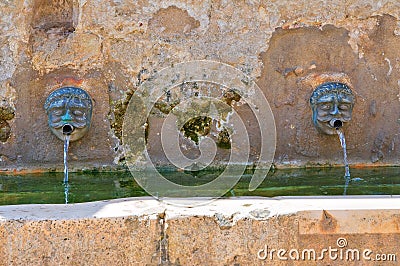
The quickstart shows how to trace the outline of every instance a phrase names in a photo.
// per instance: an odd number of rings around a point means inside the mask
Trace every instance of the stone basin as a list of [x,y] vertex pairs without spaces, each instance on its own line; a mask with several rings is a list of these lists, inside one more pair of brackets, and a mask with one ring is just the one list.
[[[282,265],[293,262],[297,265],[344,265],[383,265],[397,265],[400,238],[400,196],[337,196],[335,197],[277,197],[273,198],[251,197],[242,197],[213,200],[204,199],[204,205],[189,208],[170,204],[150,197],[130,198],[95,202],[64,205],[50,204],[0,206],[0,260],[2,265],[107,265],[261,265],[265,264]],[[174,203],[181,201],[197,201],[198,199],[175,199]]]

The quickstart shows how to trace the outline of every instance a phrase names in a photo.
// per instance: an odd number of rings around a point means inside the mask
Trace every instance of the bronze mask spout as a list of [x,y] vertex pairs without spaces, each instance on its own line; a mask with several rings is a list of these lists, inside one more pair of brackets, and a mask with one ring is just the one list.
[[73,126],[69,124],[65,124],[62,128],[63,135],[71,135],[73,133],[74,129],[74,127]]
[[343,126],[343,122],[341,120],[337,119],[332,119],[329,123],[331,126],[332,127],[336,129],[338,129],[342,127]]
[[338,82],[328,82],[320,85],[314,90],[310,98],[310,103],[312,110],[312,121],[316,128],[322,133],[331,135],[336,134],[336,130],[343,127],[351,120],[354,103],[354,96],[348,85]]
[[70,135],[70,141],[74,141],[82,138],[89,130],[91,122],[92,112],[92,100],[88,93],[80,88],[72,87],[62,87],[52,92],[46,100],[44,107],[48,116],[48,124],[51,130],[59,139],[64,140],[65,135]]

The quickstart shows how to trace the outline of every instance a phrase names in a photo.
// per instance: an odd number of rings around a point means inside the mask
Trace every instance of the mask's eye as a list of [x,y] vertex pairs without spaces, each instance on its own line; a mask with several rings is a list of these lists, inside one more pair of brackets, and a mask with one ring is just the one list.
[[342,110],[346,111],[350,109],[350,105],[346,104],[340,104],[339,107],[340,110]]
[[332,104],[328,103],[326,103],[321,105],[320,104],[320,109],[323,110],[327,111],[328,110],[332,109]]
[[51,110],[51,114],[55,116],[59,116],[63,115],[63,109],[59,108],[54,108]]
[[78,116],[83,116],[84,114],[84,112],[80,110],[73,110],[73,115]]

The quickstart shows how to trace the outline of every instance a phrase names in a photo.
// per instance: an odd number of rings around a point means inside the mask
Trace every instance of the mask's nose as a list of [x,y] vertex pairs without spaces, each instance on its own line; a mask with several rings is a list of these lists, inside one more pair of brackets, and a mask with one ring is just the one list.
[[67,109],[64,115],[61,117],[62,121],[67,122],[68,122],[72,121],[72,117],[69,110]]
[[339,115],[340,113],[339,109],[337,104],[334,104],[333,107],[332,111],[329,113],[332,115]]

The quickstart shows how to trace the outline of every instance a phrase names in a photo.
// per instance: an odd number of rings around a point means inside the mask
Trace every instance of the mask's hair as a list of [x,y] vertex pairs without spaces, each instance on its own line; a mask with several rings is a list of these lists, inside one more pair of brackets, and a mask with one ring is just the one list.
[[44,105],[45,110],[47,111],[51,103],[56,100],[66,98],[72,99],[73,98],[77,98],[86,103],[87,103],[88,107],[88,108],[92,108],[92,102],[90,97],[87,92],[79,88],[73,87],[63,87],[52,92],[48,97]]
[[321,85],[316,88],[313,92],[310,98],[310,102],[311,104],[315,104],[319,98],[327,94],[335,93],[336,94],[343,94],[351,96],[353,96],[353,94],[351,90],[346,84],[337,82],[329,82]]

